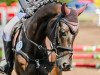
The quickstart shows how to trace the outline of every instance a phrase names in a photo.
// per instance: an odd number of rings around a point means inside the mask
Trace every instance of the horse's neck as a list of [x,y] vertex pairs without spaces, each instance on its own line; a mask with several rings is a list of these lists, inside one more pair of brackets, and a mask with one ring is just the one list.
[[33,16],[26,21],[25,24],[27,31],[27,37],[28,35],[30,39],[33,40],[38,41],[36,40],[40,41],[44,41],[43,40],[45,37],[45,30],[48,23],[50,19],[54,17],[60,13],[61,13],[61,4],[53,3],[46,5],[38,9]]

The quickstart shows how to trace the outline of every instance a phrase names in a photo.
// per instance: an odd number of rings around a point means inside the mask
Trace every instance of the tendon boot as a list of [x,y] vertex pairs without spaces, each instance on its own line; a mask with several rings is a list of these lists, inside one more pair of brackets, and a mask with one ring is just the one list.
[[0,63],[0,72],[3,73],[9,74],[12,70],[13,68],[13,56],[12,43],[11,41],[7,42],[8,41],[2,41],[4,42],[4,46],[5,56],[6,59],[1,62]]

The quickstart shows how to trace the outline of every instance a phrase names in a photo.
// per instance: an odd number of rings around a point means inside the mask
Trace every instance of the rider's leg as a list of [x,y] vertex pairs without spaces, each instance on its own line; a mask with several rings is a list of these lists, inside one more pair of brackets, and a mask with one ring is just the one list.
[[8,73],[11,67],[13,67],[13,53],[12,48],[11,35],[11,31],[14,25],[24,16],[26,15],[23,13],[19,13],[19,14],[10,20],[8,24],[4,27],[3,36],[4,48],[6,61],[6,64],[4,64],[0,63],[1,64],[3,65],[0,65],[0,71],[6,73]]

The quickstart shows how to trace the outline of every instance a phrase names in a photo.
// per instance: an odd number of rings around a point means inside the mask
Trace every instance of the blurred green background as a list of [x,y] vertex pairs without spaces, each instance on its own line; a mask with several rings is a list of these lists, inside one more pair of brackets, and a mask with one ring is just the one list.
[[2,2],[6,2],[7,5],[9,5],[14,2],[17,2],[17,0],[0,0],[0,4]]
[[[9,5],[14,2],[17,2],[19,0],[0,0],[0,2],[6,2],[7,4],[8,5]],[[57,1],[68,3],[74,0],[59,0]]]

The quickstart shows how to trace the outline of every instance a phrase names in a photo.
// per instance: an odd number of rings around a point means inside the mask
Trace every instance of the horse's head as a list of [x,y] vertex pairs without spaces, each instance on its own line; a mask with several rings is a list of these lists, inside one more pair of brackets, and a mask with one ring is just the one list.
[[[48,35],[51,45],[50,45],[52,50],[54,50],[57,55],[57,63],[60,68],[64,70],[69,70],[71,68],[72,60],[73,48],[73,44],[76,34],[77,36],[79,26],[78,21],[78,17],[83,11],[86,7],[87,6],[84,6],[81,8],[77,10],[70,8],[69,8],[64,5],[66,4],[62,5],[61,10],[63,12],[54,18],[50,20],[48,24],[49,24],[47,29],[48,33]],[[55,56],[53,57],[52,55],[53,59]],[[52,61],[52,58],[51,59]]]

